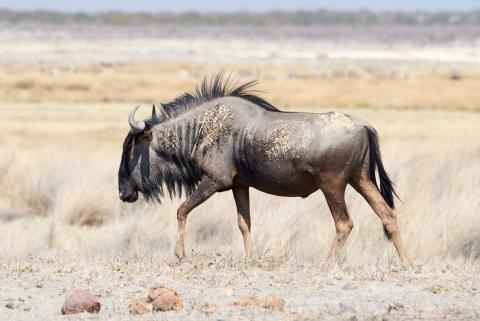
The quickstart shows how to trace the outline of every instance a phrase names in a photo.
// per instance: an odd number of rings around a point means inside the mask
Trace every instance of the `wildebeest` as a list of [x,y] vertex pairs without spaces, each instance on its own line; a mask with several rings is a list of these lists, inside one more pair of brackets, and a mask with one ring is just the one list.
[[[383,223],[385,233],[394,243],[403,265],[410,263],[401,238],[394,209],[394,191],[393,184],[383,167],[376,130],[363,120],[338,112],[320,113],[282,112],[250,90],[257,82],[251,81],[235,87],[233,82],[219,74],[203,81],[193,94],[185,93],[169,103],[162,105],[157,115],[154,105],[151,119],[137,122],[134,118],[137,107],[130,113],[128,120],[131,129],[124,142],[119,174],[119,193],[122,201],[135,202],[140,191],[147,201],[160,202],[166,188],[171,197],[185,192],[187,198],[177,210],[178,234],[174,253],[179,258],[184,257],[184,233],[187,216],[193,209],[217,192],[232,190],[237,209],[238,225],[243,237],[246,257],[251,257],[249,187],[277,196],[306,197],[321,188],[324,194],[335,223],[336,236],[327,259],[329,265],[335,262],[353,226],[353,222],[348,212],[344,197],[347,183],[354,187],[366,200]],[[375,169],[379,172],[380,190],[377,186]]]

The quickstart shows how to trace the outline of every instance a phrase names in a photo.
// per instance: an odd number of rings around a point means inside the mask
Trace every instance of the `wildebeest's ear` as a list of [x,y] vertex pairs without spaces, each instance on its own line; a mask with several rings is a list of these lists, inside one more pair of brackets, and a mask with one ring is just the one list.
[[157,117],[156,109],[154,104],[153,103],[152,112],[152,119],[156,119]]

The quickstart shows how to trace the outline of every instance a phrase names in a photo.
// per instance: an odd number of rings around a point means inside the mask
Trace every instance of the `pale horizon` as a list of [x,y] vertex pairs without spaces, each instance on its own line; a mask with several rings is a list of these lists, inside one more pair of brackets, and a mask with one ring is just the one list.
[[166,12],[172,12],[176,13],[192,11],[197,12],[216,12],[223,13],[243,11],[252,12],[285,11],[310,10],[327,10],[350,11],[360,10],[383,11],[471,11],[480,9],[480,4],[473,1],[463,0],[453,2],[444,0],[436,1],[425,1],[421,3],[412,0],[387,2],[378,0],[370,1],[342,0],[336,2],[307,0],[278,2],[271,0],[261,1],[245,0],[240,3],[215,0],[200,3],[192,0],[159,3],[151,1],[141,0],[133,2],[129,1],[101,1],[86,0],[81,3],[55,0],[42,3],[31,0],[21,0],[14,2],[1,0],[0,9],[19,10],[48,10],[64,12],[75,12],[98,13],[108,11],[143,12],[153,13]]

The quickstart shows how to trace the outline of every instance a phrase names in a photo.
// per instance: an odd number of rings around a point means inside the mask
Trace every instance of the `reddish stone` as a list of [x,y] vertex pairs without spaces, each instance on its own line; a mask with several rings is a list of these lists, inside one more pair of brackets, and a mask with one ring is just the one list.
[[76,289],[66,298],[60,313],[65,315],[85,312],[92,313],[99,313],[101,305],[96,296],[92,294],[87,290]]
[[182,306],[182,300],[179,294],[175,290],[161,286],[162,285],[158,285],[150,288],[148,296],[148,301],[152,303],[152,309],[154,312],[161,311],[179,310]]

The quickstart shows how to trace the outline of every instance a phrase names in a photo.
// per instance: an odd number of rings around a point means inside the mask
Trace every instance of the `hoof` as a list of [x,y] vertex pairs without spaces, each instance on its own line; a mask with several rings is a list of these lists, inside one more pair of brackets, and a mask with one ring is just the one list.
[[402,263],[401,266],[401,270],[405,271],[409,271],[417,269],[417,268],[413,263],[409,262],[407,263]]
[[249,266],[253,265],[256,261],[253,257],[249,256],[245,256],[243,259],[243,265],[248,266]]
[[175,256],[178,262],[182,262],[183,261],[185,257],[184,255],[176,254],[175,255]]
[[323,272],[329,272],[333,270],[333,266],[329,264],[324,264],[320,267],[320,271]]
[[400,259],[401,263],[401,268],[404,270],[410,270],[415,268],[415,266],[410,260],[407,256],[406,258],[402,258]]
[[184,248],[183,244],[181,244],[177,243],[174,250],[174,254],[178,260],[179,261],[183,260],[185,256],[184,253]]
[[329,272],[333,270],[333,269],[337,267],[336,263],[335,262],[331,260],[328,260],[321,266],[320,270],[323,272]]

